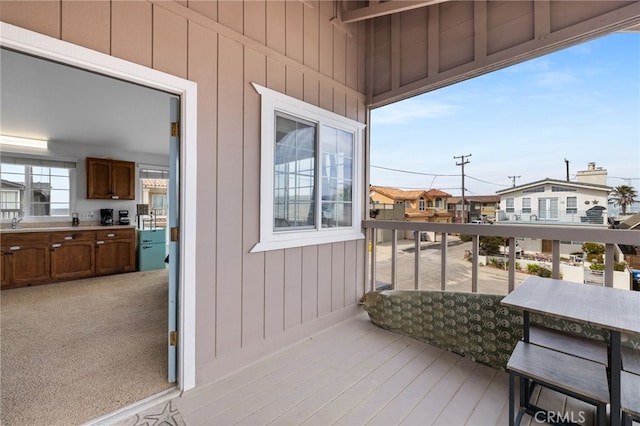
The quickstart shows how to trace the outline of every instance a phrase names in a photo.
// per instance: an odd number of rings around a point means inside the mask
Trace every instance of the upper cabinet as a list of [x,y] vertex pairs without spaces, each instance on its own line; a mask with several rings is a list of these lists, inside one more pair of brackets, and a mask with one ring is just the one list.
[[126,161],[92,158],[87,157],[87,199],[110,199],[135,200],[135,163]]

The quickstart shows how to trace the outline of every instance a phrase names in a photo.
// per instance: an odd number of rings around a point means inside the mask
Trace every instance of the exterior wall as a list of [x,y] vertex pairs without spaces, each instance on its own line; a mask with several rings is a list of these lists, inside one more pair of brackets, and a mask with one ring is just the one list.
[[[608,191],[585,188],[580,188],[575,192],[551,192],[551,186],[562,186],[562,183],[541,183],[540,186],[545,186],[545,191],[541,192],[525,193],[521,190],[504,193],[500,195],[500,211],[505,213],[507,218],[510,220],[531,221],[535,222],[543,220],[542,216],[538,210],[538,200],[541,198],[557,198],[559,218],[554,221],[561,222],[582,223],[581,218],[585,217],[585,211],[594,206],[602,206],[606,208]],[[577,213],[566,213],[566,197],[577,197]],[[522,198],[530,198],[531,202],[531,212],[522,212],[523,204]],[[506,198],[514,198],[514,212],[507,212],[506,207]],[[607,216],[606,209],[603,213],[603,225],[607,225]]]
[[371,65],[373,69],[373,79],[369,94],[372,106],[379,106],[438,88],[537,56],[568,45],[594,38],[617,29],[629,27],[640,22],[640,3],[636,1],[490,1],[479,0],[446,2],[374,19]]
[[199,194],[194,210],[200,226],[197,239],[196,306],[196,364],[198,385],[214,379],[352,314],[364,289],[364,240],[258,253],[248,252],[259,241],[260,167],[260,98],[249,83],[254,82],[361,122],[366,120],[364,89],[364,22],[347,26],[350,36],[329,22],[334,13],[332,3],[321,1],[180,2],[166,1],[99,1],[1,1],[0,8],[2,21],[194,81],[198,83],[198,143],[197,147]]

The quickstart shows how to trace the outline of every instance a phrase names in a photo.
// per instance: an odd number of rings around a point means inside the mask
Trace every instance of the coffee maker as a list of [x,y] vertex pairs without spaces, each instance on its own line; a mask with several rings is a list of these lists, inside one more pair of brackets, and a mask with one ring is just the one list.
[[113,225],[113,209],[100,209],[101,219],[101,225],[109,226]]
[[129,211],[127,210],[120,210],[118,211],[119,215],[119,225],[128,225],[130,224]]

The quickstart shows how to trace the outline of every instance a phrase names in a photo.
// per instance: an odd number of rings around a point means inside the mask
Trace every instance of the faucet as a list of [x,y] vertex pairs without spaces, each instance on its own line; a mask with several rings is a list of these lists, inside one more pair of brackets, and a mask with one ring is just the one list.
[[17,227],[17,225],[21,220],[22,222],[22,218],[18,218],[14,217],[13,219],[12,217],[11,227],[12,229],[16,229]]

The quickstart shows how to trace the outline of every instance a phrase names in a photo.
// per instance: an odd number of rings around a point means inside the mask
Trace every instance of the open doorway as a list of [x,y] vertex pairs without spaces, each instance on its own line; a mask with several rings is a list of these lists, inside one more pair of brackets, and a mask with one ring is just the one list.
[[[175,376],[172,384],[167,378],[167,357],[171,358],[169,353],[167,356],[167,347],[170,343],[167,337],[168,333],[167,323],[173,323],[174,329],[175,332],[175,326],[178,319],[174,317],[173,319],[169,318],[167,313],[168,309],[167,305],[171,303],[166,301],[171,299],[167,297],[169,276],[173,274],[176,278],[176,284],[173,288],[177,288],[177,281],[186,274],[192,273],[192,269],[187,262],[187,264],[181,264],[179,261],[179,257],[176,256],[171,263],[174,265],[173,272],[170,267],[164,270],[157,271],[146,273],[144,274],[144,278],[153,281],[161,282],[160,286],[166,294],[158,296],[165,301],[164,306],[164,311],[163,315],[164,319],[164,323],[160,324],[162,337],[164,348],[164,355],[165,363],[162,367],[164,379],[164,383],[167,384],[165,388],[171,388],[176,385]],[[181,354],[187,354],[181,361],[182,361],[179,369],[180,373],[177,384],[180,388],[184,389],[189,387],[193,380],[192,374],[190,371],[191,365],[189,353],[192,349],[191,345],[185,343],[181,349]],[[134,403],[138,400],[153,396],[148,392],[142,392],[132,399],[128,399],[126,400],[122,398],[117,402],[117,405],[109,408],[104,408],[107,406],[98,407],[96,411],[88,418],[65,418],[66,422],[77,422],[90,420],[122,407],[128,404]],[[113,58],[104,58],[104,55],[96,54],[93,52],[84,52],[79,56],[72,53],[68,58],[71,62],[71,57],[75,56],[76,60],[81,57],[80,61],[88,61],[87,64],[94,64],[101,61],[112,62],[118,63],[119,61]],[[68,363],[69,359],[65,359],[65,357],[60,357],[57,362],[49,362],[44,365],[41,363],[40,367],[44,370],[50,371],[55,370],[64,374],[64,366],[69,367],[73,369],[73,366],[69,366]],[[170,171],[172,166],[170,165],[176,165],[183,164],[186,160],[179,155],[188,150],[185,148],[180,148],[177,144],[177,136],[173,137],[177,149],[174,156],[164,164]],[[75,282],[61,283],[61,285],[55,284],[33,287],[33,289],[45,290],[49,294],[47,298],[54,297],[54,294],[58,288],[62,288],[63,286],[78,287],[79,280]],[[184,82],[184,84],[180,81],[173,81],[173,83],[177,83],[175,87],[179,89],[174,93],[163,93],[166,95],[176,100],[176,104],[180,105],[180,99],[178,96],[183,95],[184,97],[185,92],[190,86],[189,82]],[[130,274],[124,274],[111,276],[108,278],[112,279],[112,284],[118,284],[120,285],[126,282],[129,277],[138,282],[140,281],[140,275],[134,278],[132,274],[140,274],[137,272]],[[106,356],[101,360],[104,362],[94,365],[95,370],[110,371],[109,361],[110,357]],[[12,44],[11,37],[11,31],[5,31],[3,24],[2,38],[3,46],[15,47],[10,45]],[[3,417],[8,410],[19,410],[19,408],[15,406],[15,401],[13,398],[11,401],[3,402]],[[17,30],[18,33],[29,34],[28,38],[33,35],[34,40],[32,47],[42,43],[43,36],[38,35],[34,35],[27,31],[21,30]],[[29,368],[33,372],[38,366],[38,359],[37,352],[27,352],[26,354],[22,354],[22,356],[36,361],[33,368]],[[61,398],[68,398],[69,396],[59,389],[58,392],[52,392],[46,393],[47,399],[55,399],[57,395]],[[177,170],[173,182],[176,187],[182,186],[182,182],[189,179],[185,176],[181,176]],[[102,299],[98,306],[108,306],[105,299],[111,297],[110,289],[112,291],[114,287],[113,285],[108,287],[107,292],[101,296]],[[55,55],[52,51],[56,50],[52,46],[48,46],[47,53],[43,54],[44,58],[40,58],[39,60],[51,59],[46,57],[48,53],[52,53],[56,60],[60,61],[61,59],[59,55]],[[182,335],[180,341],[176,338],[173,343],[175,352],[175,346],[181,344],[184,338],[188,342],[188,337],[191,333],[187,331]],[[87,325],[89,321],[85,321],[86,318],[79,317],[77,322],[73,324],[81,328]],[[181,292],[185,293],[187,297],[181,298],[181,303],[188,303],[189,298],[188,295],[191,289],[182,288]],[[136,325],[136,321],[129,321],[128,323],[121,325],[128,330],[135,329]],[[185,238],[182,243],[185,247],[182,252],[188,252],[191,250],[189,242],[189,238]],[[95,316],[96,310],[87,309],[87,303],[85,303],[83,307],[85,313],[89,312],[89,316]],[[126,376],[126,373],[122,371],[112,371],[111,376]],[[94,99],[94,101],[91,105],[102,105],[104,99]],[[64,327],[57,327],[61,332],[70,329],[72,324],[66,323],[68,325]],[[8,364],[3,355],[3,380],[4,378],[5,368]],[[91,340],[100,338],[100,332],[98,331],[98,336],[92,335],[91,334],[92,339],[85,339],[87,343]],[[119,347],[117,339],[117,332],[112,343],[114,347]],[[86,204],[84,208],[87,212],[93,210],[93,206]],[[3,134],[5,127],[5,123],[7,123],[6,127],[9,128],[8,122],[4,120],[6,116],[3,113]],[[63,304],[58,307],[60,307],[59,311],[68,311],[67,306]],[[175,204],[175,209],[179,208],[181,201],[176,197],[177,202]],[[171,80],[181,80],[170,77],[164,78],[165,82]],[[169,150],[169,137],[167,133],[166,142],[168,152]],[[77,187],[73,190],[77,190],[76,195],[80,195],[82,191]],[[75,142],[75,148],[78,149],[82,144]],[[3,314],[3,321],[2,325],[4,328],[6,324],[5,322],[4,311]],[[96,76],[94,73],[82,70],[82,72]],[[136,75],[136,71],[139,74],[144,72],[140,70],[136,70],[132,75]],[[122,74],[120,74],[118,82],[122,84]],[[140,110],[144,112],[145,110],[144,105],[140,105]],[[90,139],[90,134],[86,132],[85,139]],[[67,93],[71,93],[75,90],[67,88]],[[182,330],[185,330],[185,324],[180,323]],[[122,66],[122,68],[127,68],[127,64],[117,64]],[[29,308],[20,310],[24,313],[29,311]],[[124,299],[134,299],[140,295],[126,298]],[[4,99],[6,93],[4,89],[2,94]],[[51,43],[51,40],[45,40],[44,43]],[[29,53],[34,53],[29,51],[29,46],[25,50]],[[71,114],[70,115],[77,120],[78,117]],[[89,218],[84,218],[86,222],[90,222]],[[21,41],[21,48],[24,48],[23,41]],[[77,48],[80,51],[84,51],[87,49]],[[183,197],[188,197],[188,192],[183,195]],[[119,392],[124,393],[124,389],[121,388]],[[53,40],[53,45],[57,44],[57,41]],[[134,79],[134,82],[138,83],[142,82]],[[55,226],[54,223],[50,223],[49,226]],[[5,336],[5,330],[3,330],[3,339]],[[174,306],[176,302],[175,297],[173,300]],[[85,337],[92,333],[89,330],[88,333]],[[72,124],[79,125],[78,121]],[[156,85],[158,81],[162,81],[162,77],[160,80],[156,80]],[[3,297],[3,302],[8,298]],[[91,376],[86,377],[91,381]],[[77,164],[83,164],[79,160]],[[75,405],[77,406],[79,401],[76,401]],[[71,65],[79,66],[77,63]],[[110,78],[103,76],[99,76],[103,78]],[[186,312],[188,312],[188,308],[182,313]],[[174,377],[175,375],[175,364],[174,366]],[[167,121],[167,128],[170,127]],[[90,286],[85,281],[86,286]],[[185,230],[190,228],[188,225]],[[112,65],[111,72],[114,69]],[[57,329],[54,327],[53,332]],[[74,71],[78,71],[77,67]],[[3,100],[3,106],[5,103],[3,98]],[[113,126],[113,128],[117,128],[117,126]],[[120,314],[120,318],[124,317]],[[3,395],[7,395],[6,391]],[[106,381],[107,379],[100,379]],[[4,71],[3,73],[3,79],[4,77]],[[138,84],[136,87],[140,87]],[[153,89],[147,88],[147,89],[151,90]],[[35,101],[32,98],[31,101]],[[50,104],[46,106],[52,106]],[[26,290],[32,290],[30,288]],[[130,387],[136,387],[135,385]],[[188,318],[188,313],[186,315]],[[48,221],[52,222],[53,220]]]

